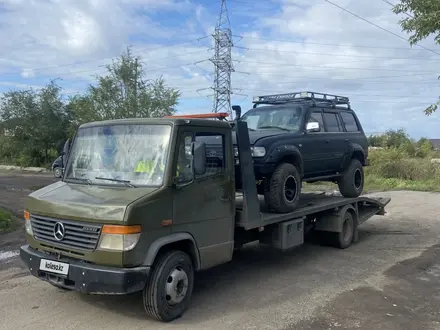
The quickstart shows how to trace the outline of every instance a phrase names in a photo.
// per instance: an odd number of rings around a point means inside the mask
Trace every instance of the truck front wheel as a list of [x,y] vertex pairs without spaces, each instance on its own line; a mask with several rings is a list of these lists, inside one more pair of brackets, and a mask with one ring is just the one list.
[[298,169],[293,164],[287,163],[281,163],[275,170],[270,178],[264,195],[266,204],[270,210],[279,213],[286,213],[294,211],[298,204],[301,192],[301,178]]
[[194,271],[191,259],[187,254],[181,251],[173,250],[165,253],[159,256],[149,275],[149,278],[143,292],[143,297],[144,309],[149,316],[165,322],[169,322],[181,316],[188,307],[192,294],[194,279]]

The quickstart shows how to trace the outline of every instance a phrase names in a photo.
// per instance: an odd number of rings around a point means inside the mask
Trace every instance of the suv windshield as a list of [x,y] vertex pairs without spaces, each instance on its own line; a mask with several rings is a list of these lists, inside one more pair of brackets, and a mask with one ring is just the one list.
[[293,106],[274,106],[251,109],[240,118],[241,121],[246,121],[249,129],[251,130],[276,129],[296,132],[300,130],[303,113],[303,107],[298,105]]
[[159,186],[163,184],[172,126],[166,125],[134,124],[118,124],[83,128],[79,128],[71,149],[65,174],[65,182],[79,182],[89,184],[118,184],[133,187],[138,185],[153,186]]

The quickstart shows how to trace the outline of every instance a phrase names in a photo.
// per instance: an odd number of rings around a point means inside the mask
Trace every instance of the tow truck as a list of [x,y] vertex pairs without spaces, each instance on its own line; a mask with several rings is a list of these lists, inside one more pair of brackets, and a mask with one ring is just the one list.
[[[250,242],[268,244],[281,251],[286,251],[303,244],[307,233],[315,230],[326,243],[345,250],[358,239],[358,227],[374,215],[383,215],[390,198],[374,198],[363,195],[353,198],[316,193],[301,193],[299,208],[290,213],[269,213],[258,195],[246,122],[226,121],[227,113],[208,114],[157,118],[111,120],[82,124],[71,141],[67,140],[63,154],[67,161],[62,180],[33,192],[28,197],[24,213],[27,244],[20,247],[20,256],[32,275],[61,289],[77,291],[88,294],[126,294],[142,290],[143,305],[147,315],[164,322],[169,322],[180,316],[188,309],[194,285],[194,273],[229,262],[237,249]],[[107,145],[112,138],[119,142],[119,161],[129,161],[160,141],[162,159],[157,174],[118,172],[119,176],[105,177],[90,159],[102,145]],[[242,183],[240,191],[236,191],[232,134],[236,135]],[[201,136],[223,139],[221,157],[210,154]],[[182,156],[188,163],[180,162]]]

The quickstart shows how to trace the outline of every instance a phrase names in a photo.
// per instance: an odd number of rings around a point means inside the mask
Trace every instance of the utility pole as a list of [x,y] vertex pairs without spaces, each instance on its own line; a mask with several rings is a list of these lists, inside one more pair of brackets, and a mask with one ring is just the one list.
[[221,0],[221,9],[220,14],[213,36],[215,43],[215,55],[209,60],[214,64],[215,70],[214,86],[212,88],[215,94],[214,99],[213,112],[227,112],[232,119],[232,111],[230,98],[231,92],[231,73],[234,72],[231,55],[231,50],[233,46],[231,29],[226,4],[226,0]]

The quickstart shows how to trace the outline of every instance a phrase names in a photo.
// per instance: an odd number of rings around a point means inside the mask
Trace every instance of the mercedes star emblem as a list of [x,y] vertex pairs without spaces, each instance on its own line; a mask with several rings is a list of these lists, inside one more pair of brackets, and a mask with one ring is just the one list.
[[211,156],[212,157],[216,155],[216,151],[211,150],[211,151],[208,152],[208,156]]
[[54,226],[53,233],[56,240],[59,241],[63,240],[63,239],[65,236],[65,230],[64,226],[61,222],[57,222]]

